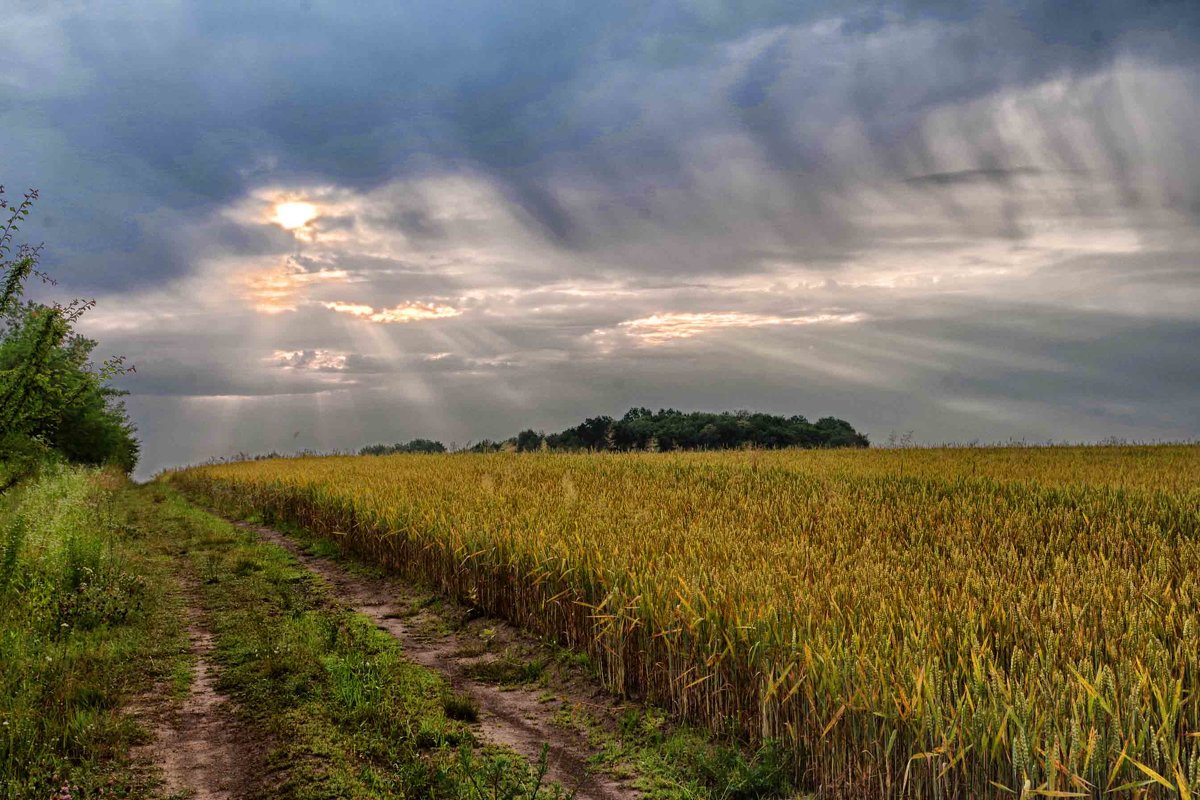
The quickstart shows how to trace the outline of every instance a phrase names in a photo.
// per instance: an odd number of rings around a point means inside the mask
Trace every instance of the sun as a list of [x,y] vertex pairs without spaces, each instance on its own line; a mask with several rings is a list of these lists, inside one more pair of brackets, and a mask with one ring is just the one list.
[[312,220],[317,217],[319,212],[317,206],[309,202],[297,201],[289,201],[276,204],[274,208],[274,221],[286,230],[294,230],[302,228]]

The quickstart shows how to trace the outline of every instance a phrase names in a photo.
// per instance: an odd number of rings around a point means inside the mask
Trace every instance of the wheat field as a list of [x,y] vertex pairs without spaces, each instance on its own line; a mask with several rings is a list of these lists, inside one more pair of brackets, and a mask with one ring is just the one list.
[[683,718],[756,743],[775,741],[790,754],[799,784],[825,797],[1191,796],[1200,789],[1200,450],[1196,446],[1157,446],[611,454],[514,454],[280,459],[204,466],[166,474],[165,479],[228,513],[286,520],[338,538],[358,553],[591,656],[605,684],[624,695],[663,705]]

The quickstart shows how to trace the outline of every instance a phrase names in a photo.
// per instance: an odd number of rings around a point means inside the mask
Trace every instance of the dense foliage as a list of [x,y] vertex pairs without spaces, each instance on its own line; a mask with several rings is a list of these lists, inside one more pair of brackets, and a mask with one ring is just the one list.
[[48,305],[22,301],[26,282],[32,277],[50,280],[36,269],[40,248],[12,243],[38,195],[31,190],[19,204],[8,204],[0,186],[0,208],[8,213],[8,220],[0,230],[0,442],[0,488],[10,484],[36,464],[47,459],[59,458],[78,463],[115,465],[128,473],[136,463],[139,446],[120,398],[123,393],[107,385],[111,378],[128,371],[121,357],[95,365],[90,358],[97,342],[74,333],[74,324],[93,304],[90,300]]
[[441,590],[590,654],[611,688],[665,704],[687,718],[755,740],[776,739],[786,747],[801,783],[825,797],[1191,797],[1200,786],[1200,520],[1200,446],[925,450],[861,450],[585,455],[562,454],[295,459],[200,467],[170,477],[189,491],[235,513],[264,513],[331,535],[368,557],[436,584]]
[[526,452],[544,449],[557,451],[718,450],[748,447],[771,449],[795,447],[808,448],[868,447],[868,439],[843,420],[828,416],[812,423],[802,416],[787,417],[746,411],[730,412],[684,412],[673,409],[662,409],[656,412],[646,408],[633,408],[618,420],[605,415],[587,419],[583,423],[558,433],[546,435],[530,429],[505,443],[486,441],[478,443],[471,449],[482,453],[506,448]]
[[180,661],[183,621],[161,568],[124,529],[114,504],[119,477],[78,467],[46,469],[38,477],[0,496],[0,798],[7,800],[46,800],[50,798],[144,797],[121,757],[140,736],[123,711],[132,698],[167,678]]
[[359,451],[359,455],[386,455],[406,453],[446,453],[446,447],[440,442],[427,439],[418,438],[405,443],[397,443],[389,445],[383,444],[377,444],[364,447]]

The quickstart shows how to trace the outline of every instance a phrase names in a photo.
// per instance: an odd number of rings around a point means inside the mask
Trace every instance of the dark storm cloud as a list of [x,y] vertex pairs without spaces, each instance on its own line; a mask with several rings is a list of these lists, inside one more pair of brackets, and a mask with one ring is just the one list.
[[983,182],[1005,184],[1018,177],[1044,174],[1044,170],[1032,167],[1015,167],[1004,169],[1000,168],[964,170],[923,175],[906,178],[905,182],[911,184],[930,184],[936,186],[948,186],[967,183]]
[[[290,446],[324,446],[429,434],[462,440],[634,405],[737,407],[845,415],[880,437],[891,428],[918,428],[927,439],[1021,436],[1195,436],[1195,377],[1185,358],[1197,335],[1200,186],[1200,5],[1186,0],[789,2],[410,3],[254,2],[24,4],[0,31],[7,66],[0,78],[0,180],[44,189],[28,237],[47,242],[45,265],[67,286],[102,296],[90,330],[112,351],[133,355],[150,462],[221,454],[215,439],[199,447],[169,434],[186,417],[201,431],[224,426],[233,450]],[[271,203],[290,193],[320,205],[318,216],[294,235],[268,219]]]
[[[682,188],[664,200],[683,209],[645,208],[673,223],[704,198],[688,196],[686,144],[736,120],[755,139],[791,187],[783,207],[815,223],[839,227],[822,194],[846,180],[822,171],[829,154],[819,128],[830,121],[830,90],[849,101],[878,157],[898,168],[897,151],[921,147],[908,134],[927,109],[1057,73],[1092,71],[1124,51],[1162,61],[1192,63],[1200,11],[1188,2],[1128,3],[980,3],[752,4],[583,4],[478,2],[452,5],[339,4],[283,2],[47,7],[25,10],[10,36],[46,37],[46,54],[33,41],[21,83],[5,85],[5,150],[17,159],[7,180],[41,184],[64,220],[52,233],[62,276],[94,286],[132,285],[183,274],[190,262],[171,235],[138,216],[159,207],[194,216],[236,199],[261,181],[323,181],[364,190],[416,169],[463,164],[486,173],[539,233],[566,248],[603,247],[617,234],[594,209],[573,209],[562,197],[564,180],[627,207],[631,170],[649,182]],[[784,26],[807,25],[834,19],[805,53]],[[775,39],[738,65],[726,48],[755,34]],[[974,169],[989,171],[1012,169],[982,138]],[[929,29],[899,49],[880,39],[891,29]],[[417,208],[396,222],[429,234]],[[664,128],[651,104],[673,115],[677,127]],[[1108,147],[1120,153],[1118,131]]]

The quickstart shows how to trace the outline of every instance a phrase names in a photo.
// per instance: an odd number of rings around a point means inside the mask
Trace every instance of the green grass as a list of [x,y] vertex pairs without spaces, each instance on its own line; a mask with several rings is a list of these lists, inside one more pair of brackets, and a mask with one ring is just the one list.
[[466,673],[474,679],[507,687],[523,685],[538,681],[545,672],[546,662],[538,658],[526,659],[506,652],[498,658],[473,664],[466,668]]
[[442,703],[444,712],[448,718],[466,722],[473,722],[478,720],[480,710],[477,702],[467,694],[452,692],[444,693]]
[[214,655],[219,668],[218,688],[235,699],[243,719],[269,741],[268,774],[260,795],[283,799],[416,797],[470,800],[555,797],[537,766],[508,753],[478,748],[466,723],[476,718],[479,710],[470,699],[453,693],[440,675],[405,660],[397,642],[364,617],[339,604],[321,579],[298,564],[286,551],[195,507],[161,484],[131,492],[128,505],[135,524],[157,531],[154,538],[177,557],[182,569],[196,577],[200,603],[217,641]]
[[364,617],[337,604],[325,585],[282,550],[195,508],[162,487],[135,487],[92,470],[61,470],[0,495],[0,800],[48,800],[67,788],[71,797],[157,798],[152,772],[130,761],[130,749],[149,735],[129,711],[135,701],[160,705],[185,696],[193,678],[181,581],[191,586],[205,622],[215,632],[219,689],[234,699],[250,749],[264,751],[264,777],[258,796],[284,799],[424,797],[433,800],[519,800],[562,796],[545,781],[544,769],[510,753],[478,747],[467,725],[479,712],[470,698],[453,693],[439,675],[404,660],[398,644]]
[[148,787],[126,758],[129,747],[144,738],[145,732],[122,710],[158,683],[172,693],[187,676],[186,640],[179,599],[167,559],[146,551],[143,531],[124,525],[115,502],[121,480],[87,469],[50,470],[35,481],[0,495],[0,798],[45,800],[66,786],[74,797],[144,797]]
[[690,726],[673,724],[665,712],[653,707],[630,707],[622,716],[615,730],[601,724],[586,707],[578,705],[564,705],[554,721],[562,727],[578,731],[585,736],[597,752],[593,763],[629,778],[644,800],[763,800],[781,797],[804,797],[792,788],[785,754],[775,745],[770,743],[751,752],[707,731]]

